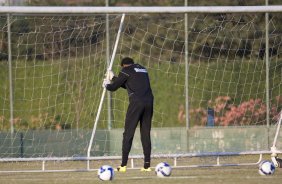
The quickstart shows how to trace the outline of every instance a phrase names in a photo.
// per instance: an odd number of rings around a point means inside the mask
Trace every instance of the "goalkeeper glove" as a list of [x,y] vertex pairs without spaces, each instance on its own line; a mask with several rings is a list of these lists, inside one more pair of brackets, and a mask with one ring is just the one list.
[[113,71],[110,70],[109,69],[105,75],[106,79],[110,80],[110,81],[114,78],[114,74]]
[[107,85],[111,83],[110,80],[109,81],[106,77],[103,81],[102,87],[106,88]]

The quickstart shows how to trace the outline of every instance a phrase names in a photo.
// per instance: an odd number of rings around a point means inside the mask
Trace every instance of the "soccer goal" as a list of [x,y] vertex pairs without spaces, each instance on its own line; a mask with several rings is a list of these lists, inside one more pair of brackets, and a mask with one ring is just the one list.
[[[279,156],[282,152],[281,112],[282,108],[282,46],[282,17],[282,6],[193,7],[0,7],[0,166],[0,172],[67,171],[95,170],[104,163],[114,166],[120,162],[123,127],[129,97],[124,89],[113,93],[106,92],[102,85],[105,73],[111,68],[117,76],[120,69],[119,63],[123,57],[130,57],[148,69],[155,100],[151,135],[152,139],[152,165],[161,160],[166,160],[175,167],[225,166],[232,165],[257,165],[265,155],[279,166]],[[139,167],[142,161],[142,148],[138,129],[137,128],[130,156],[130,168],[134,169]]]

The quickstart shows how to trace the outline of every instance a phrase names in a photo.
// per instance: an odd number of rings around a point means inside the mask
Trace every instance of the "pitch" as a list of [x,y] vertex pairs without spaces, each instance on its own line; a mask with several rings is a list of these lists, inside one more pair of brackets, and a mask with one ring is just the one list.
[[[215,167],[180,169],[173,169],[171,177],[165,178],[160,178],[156,176],[154,172],[147,172],[143,173],[138,170],[129,170],[125,173],[116,173],[114,180],[110,182],[113,184],[123,183],[126,184],[153,184],[161,182],[163,184],[185,184],[189,183],[198,184],[214,183],[243,184],[255,184],[264,182],[270,184],[277,184],[281,183],[282,177],[282,169],[277,168],[275,174],[271,176],[260,176],[258,173],[258,166],[244,166],[236,167]],[[100,181],[97,176],[97,172],[92,171],[90,172],[61,172],[53,173],[55,172],[37,173],[0,173],[0,184],[39,184],[53,184],[57,183],[64,184],[85,184],[108,183],[110,181]]]

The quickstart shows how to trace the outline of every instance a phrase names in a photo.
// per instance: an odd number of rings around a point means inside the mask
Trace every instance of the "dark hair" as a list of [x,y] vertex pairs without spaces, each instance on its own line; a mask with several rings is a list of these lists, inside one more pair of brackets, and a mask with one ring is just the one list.
[[134,60],[132,58],[126,57],[124,58],[123,58],[120,64],[121,66],[130,64],[134,64]]

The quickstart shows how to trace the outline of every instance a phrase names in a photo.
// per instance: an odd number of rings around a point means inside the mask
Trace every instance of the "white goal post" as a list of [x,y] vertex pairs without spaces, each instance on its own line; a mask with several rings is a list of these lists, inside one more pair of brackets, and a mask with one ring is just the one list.
[[114,14],[131,13],[268,13],[281,12],[282,5],[270,5],[266,6],[196,6],[188,7],[190,6],[182,7],[167,7],[163,6],[141,7],[131,7],[133,6],[127,7],[124,6],[120,7],[67,7],[59,6],[61,7],[39,6],[26,7],[24,6],[2,6],[0,9],[0,13],[19,14],[25,13],[26,14],[93,14],[110,13]]
[[[3,79],[0,83],[0,143],[0,165],[5,163],[0,172],[74,171],[81,170],[89,171],[97,169],[99,165],[92,166],[91,162],[111,162],[115,164],[121,157],[121,143],[124,119],[128,103],[126,93],[121,90],[112,94],[112,98],[106,97],[106,91],[101,84],[105,73],[111,68],[117,75],[119,71],[119,61],[126,55],[148,68],[155,99],[155,105],[152,130],[152,159],[169,158],[174,167],[226,166],[235,165],[256,165],[261,161],[263,154],[272,155],[273,163],[282,151],[282,146],[279,142],[282,138],[281,128],[282,92],[281,72],[282,60],[280,56],[282,52],[281,26],[276,24],[281,20],[282,5],[273,6],[215,6],[171,7],[91,7],[0,6],[0,75]],[[139,167],[137,160],[142,159],[142,150],[137,129],[130,158],[132,170]],[[81,169],[70,169],[68,165],[62,169],[50,168],[45,163],[52,161],[82,161]],[[42,168],[30,164],[30,169],[21,168],[17,170],[6,165],[7,162],[40,162]],[[109,32],[111,43],[111,62],[106,61],[106,36]],[[225,158],[229,156],[252,157],[231,164]],[[185,158],[202,158],[190,164]],[[102,103],[106,100],[112,101],[107,105]],[[109,119],[111,119],[112,127],[108,127]],[[258,160],[252,158],[259,155]],[[273,14],[270,19],[267,14]],[[203,160],[209,156],[209,161]]]
[[[94,125],[91,136],[87,152],[87,157],[90,157],[91,155],[90,153],[94,138],[98,122],[100,117],[100,112],[101,114],[102,107],[106,92],[106,88],[104,88],[99,105],[97,114],[95,120]],[[120,37],[120,36],[124,22],[125,14],[122,14],[121,20],[116,39],[113,51],[109,65],[107,71],[111,71],[113,66],[113,62],[114,62],[117,49]],[[88,161],[88,165],[87,168],[90,169],[90,166]]]

